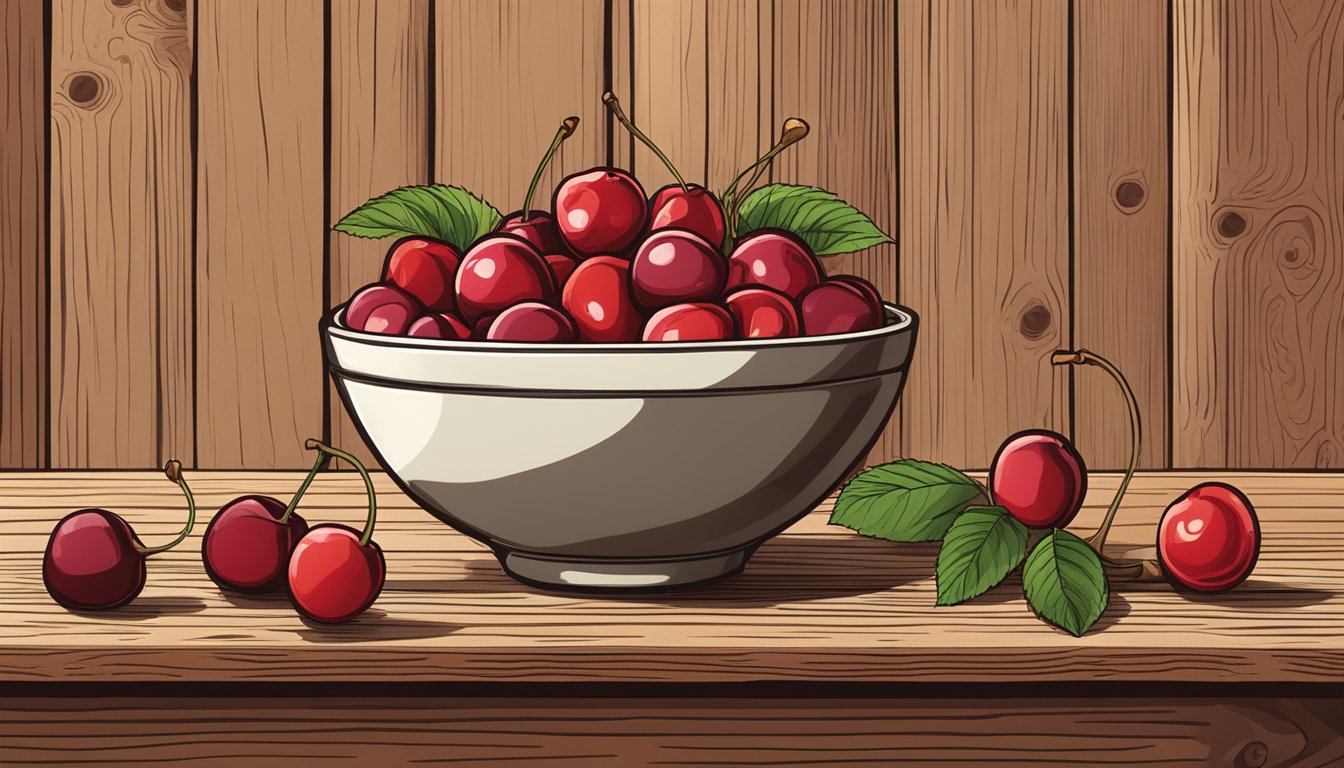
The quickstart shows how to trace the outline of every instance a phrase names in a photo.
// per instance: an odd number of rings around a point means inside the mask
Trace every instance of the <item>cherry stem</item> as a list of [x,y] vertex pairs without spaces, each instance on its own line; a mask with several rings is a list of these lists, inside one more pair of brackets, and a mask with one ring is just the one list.
[[735,235],[737,213],[741,203],[737,189],[738,185],[749,172],[755,171],[743,192],[743,196],[750,191],[778,154],[790,146],[806,137],[810,131],[808,123],[800,118],[790,117],[783,123],[780,140],[764,155],[742,170],[731,182],[724,192],[723,197],[728,208],[728,225]]
[[171,550],[186,539],[193,529],[196,515],[196,506],[193,495],[181,472],[181,463],[175,459],[171,459],[164,465],[164,472],[167,478],[179,486],[185,497],[188,507],[188,516],[187,521],[182,530],[175,539],[168,543],[158,546],[149,548],[137,546],[137,551],[143,556],[148,556]]
[[367,546],[372,539],[376,520],[376,494],[369,474],[361,461],[351,454],[339,449],[320,442],[310,437],[305,443],[305,449],[310,450],[317,450],[346,461],[358,471],[364,482],[366,489],[368,501],[368,513],[366,521],[359,543],[361,547]]
[[1116,559],[1101,555],[1102,564],[1108,580],[1120,582],[1137,583],[1162,583],[1166,581],[1156,561],[1147,559]]
[[631,122],[623,111],[616,96],[610,91],[605,91],[602,97],[603,102],[616,118],[633,136],[644,144],[659,158],[676,180],[679,185],[685,192],[690,192],[689,187],[682,176],[661,149]]
[[530,183],[523,205],[522,221],[527,221],[530,217],[532,199],[541,178],[561,144],[574,133],[580,121],[578,116],[569,116],[563,120],[549,147],[538,166]]
[[288,523],[299,503],[318,473],[326,467],[331,462],[331,455],[319,448],[317,459],[302,483],[289,502],[282,516],[276,522],[283,525]]
[[1126,400],[1131,430],[1131,456],[1125,475],[1098,530],[1086,541],[1099,553],[1104,545],[1126,491],[1137,467],[1141,450],[1141,421],[1137,401],[1132,389],[1123,375],[1116,366],[1103,357],[1084,349],[1074,350],[1059,350],[1051,355],[1050,362],[1054,365],[1092,365],[1102,368],[1117,382]]

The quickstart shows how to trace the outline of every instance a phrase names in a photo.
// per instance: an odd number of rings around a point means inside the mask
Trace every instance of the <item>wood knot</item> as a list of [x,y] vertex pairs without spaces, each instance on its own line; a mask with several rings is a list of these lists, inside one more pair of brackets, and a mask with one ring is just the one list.
[[1224,237],[1230,239],[1238,237],[1245,232],[1247,225],[1245,218],[1240,214],[1235,211],[1229,211],[1222,214],[1217,221],[1217,228],[1219,233]]
[[111,0],[113,5],[119,7],[126,7],[132,5],[136,0]]
[[165,6],[171,10],[180,13],[185,11],[186,7],[186,0],[164,0]]
[[1141,208],[1146,198],[1146,190],[1141,182],[1132,179],[1123,181],[1117,185],[1113,193],[1117,208],[1126,213],[1133,213]]
[[1235,768],[1261,768],[1266,764],[1269,754],[1268,748],[1263,742],[1253,741],[1245,746],[1236,757],[1234,761]]
[[86,107],[90,107],[98,100],[102,87],[100,80],[97,76],[90,73],[78,73],[68,81],[67,90],[69,97],[75,104]]
[[1023,336],[1032,340],[1038,340],[1045,336],[1051,325],[1052,317],[1050,310],[1041,304],[1032,304],[1022,315],[1020,319],[1020,331]]

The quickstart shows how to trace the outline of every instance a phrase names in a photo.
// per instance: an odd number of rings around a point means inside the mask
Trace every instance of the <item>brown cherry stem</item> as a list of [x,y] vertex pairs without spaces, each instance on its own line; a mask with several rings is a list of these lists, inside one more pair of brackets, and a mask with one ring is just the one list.
[[196,507],[193,495],[181,472],[181,463],[175,459],[171,459],[165,464],[164,469],[165,476],[171,481],[178,485],[185,497],[188,507],[188,519],[182,530],[174,540],[162,545],[148,548],[137,546],[136,548],[141,555],[148,556],[170,550],[186,539],[193,529],[196,515]]
[[1135,583],[1165,583],[1166,579],[1161,572],[1160,567],[1155,560],[1141,559],[1117,559],[1101,555],[1103,568],[1109,580],[1118,582]]
[[310,437],[305,443],[305,449],[320,451],[346,461],[358,471],[365,484],[368,502],[368,512],[365,525],[359,541],[360,547],[367,546],[372,539],[376,520],[376,494],[369,473],[360,460],[354,456],[342,450],[323,443]]
[[318,458],[300,486],[289,502],[282,516],[277,520],[277,524],[283,525],[288,523],[299,503],[318,473],[324,469],[330,463],[331,455],[318,448]]
[[531,181],[523,204],[522,215],[522,220],[525,221],[529,219],[531,211],[531,203],[536,189],[543,174],[562,143],[574,133],[580,121],[578,116],[569,116],[563,120],[549,147],[537,168]]
[[[806,121],[797,117],[790,117],[783,123],[780,140],[764,155],[738,173],[723,193],[726,208],[730,238],[735,235],[737,217],[741,202],[740,197],[744,197],[755,185],[763,172],[767,170],[776,155],[806,137],[810,131],[810,127]],[[745,176],[754,170],[750,180],[742,191],[742,195],[738,195],[738,185]]]
[[605,91],[602,97],[602,101],[626,130],[647,147],[659,158],[676,180],[678,184],[685,192],[689,192],[689,187],[682,176],[669,159],[652,140],[636,127],[623,111],[616,96],[610,91]]
[[1051,365],[1093,365],[1101,368],[1111,376],[1119,386],[1126,400],[1131,428],[1131,456],[1125,475],[1098,530],[1086,541],[1100,553],[1115,519],[1123,497],[1136,470],[1141,450],[1141,422],[1138,404],[1132,389],[1119,369],[1103,357],[1084,349],[1074,350],[1059,350],[1052,354],[1050,359]]

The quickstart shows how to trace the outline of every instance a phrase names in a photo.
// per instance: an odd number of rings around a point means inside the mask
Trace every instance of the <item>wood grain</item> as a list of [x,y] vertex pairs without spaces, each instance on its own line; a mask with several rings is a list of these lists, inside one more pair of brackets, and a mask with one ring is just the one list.
[[[366,200],[400,186],[429,182],[429,107],[428,76],[430,38],[429,6],[426,0],[342,0],[331,5],[330,82],[331,101],[330,152],[330,222],[335,222]],[[328,307],[344,303],[360,286],[379,280],[389,240],[366,240],[332,232],[330,236]],[[368,463],[374,462],[333,387],[330,398],[330,441],[353,451]]]
[[0,122],[0,276],[0,413],[0,468],[37,468],[46,461],[47,418],[46,345],[47,334],[46,233],[47,191],[45,169],[47,113],[45,36],[42,5],[20,0],[0,1],[0,108],[5,116]]
[[1208,766],[1325,768],[1344,760],[1344,717],[1338,700],[1273,698],[1181,699],[1159,702],[1109,698],[1022,700],[942,699],[747,699],[717,696],[659,701],[644,699],[339,698],[7,699],[0,702],[0,761],[21,764],[68,765],[139,764],[166,760],[204,766],[259,764],[324,767],[341,758],[385,766],[450,762],[461,766],[532,765],[590,767],[740,765],[856,766],[861,765],[924,766],[943,763],[971,766]]
[[99,0],[76,0],[52,6],[51,97],[51,463],[57,467],[152,466],[171,456],[193,463],[192,209],[191,100],[192,49],[184,3],[167,0],[118,5]]
[[[1074,344],[1102,354],[1122,369],[1134,390],[1143,419],[1141,467],[1167,467],[1168,415],[1169,141],[1168,3],[1161,0],[1103,0],[1076,4],[1074,14],[1074,166],[1075,260],[1071,302],[1074,309]],[[1093,469],[1123,469],[1129,460],[1127,408],[1115,384],[1097,370],[1074,369],[1074,442]]]
[[737,173],[767,151],[773,143],[778,127],[771,112],[773,103],[773,4],[768,0],[716,0],[707,7],[708,99],[706,141],[708,146],[706,179],[710,188],[717,193],[723,190]]
[[[663,151],[687,181],[701,184],[705,182],[711,148],[707,140],[709,100],[708,7],[706,0],[634,0],[633,7],[634,102],[629,115]],[[650,197],[659,187],[675,183],[675,178],[646,146],[635,144],[633,169]]]
[[[44,592],[38,562],[52,524],[71,509],[96,505],[121,512],[148,544],[172,537],[183,515],[178,489],[150,472],[0,474],[0,616],[0,681],[305,681],[748,682],[968,682],[1055,681],[1344,683],[1344,566],[1336,555],[1344,545],[1338,502],[1342,475],[1274,473],[1226,475],[1250,496],[1260,513],[1265,545],[1252,579],[1231,594],[1192,598],[1158,585],[1118,585],[1098,626],[1081,640],[1052,629],[1030,615],[1014,579],[985,597],[954,608],[934,608],[934,545],[897,545],[863,538],[826,524],[829,503],[762,547],[742,575],[700,590],[604,598],[533,590],[504,577],[489,550],[430,519],[379,474],[380,516],[377,539],[388,556],[388,585],[374,608],[357,622],[332,628],[305,625],[283,599],[224,597],[207,580],[199,560],[200,525],[185,546],[151,560],[148,587],[135,603],[113,614],[77,615],[58,608]],[[1174,497],[1209,474],[1164,473],[1138,476],[1111,538],[1113,554],[1151,555],[1155,520]],[[193,473],[188,476],[205,514],[243,492],[285,495],[296,486],[302,473]],[[321,476],[304,501],[307,519],[353,523],[363,518],[361,483],[351,472]],[[1088,531],[1098,522],[1119,478],[1095,475],[1075,530]]]
[[1173,221],[1173,460],[1177,465],[1226,466],[1339,467],[1344,461],[1344,392],[1338,376],[1344,361],[1344,153],[1344,5],[1327,0],[1286,3],[1199,1],[1174,6]]
[[305,437],[322,435],[324,378],[317,324],[323,311],[323,255],[326,232],[323,105],[324,9],[319,0],[200,0],[197,276],[198,461],[212,467],[299,467],[310,462],[301,445]]

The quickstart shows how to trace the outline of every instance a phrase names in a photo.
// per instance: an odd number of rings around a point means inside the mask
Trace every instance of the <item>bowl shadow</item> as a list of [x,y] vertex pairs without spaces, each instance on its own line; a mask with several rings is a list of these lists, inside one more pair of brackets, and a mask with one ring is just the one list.
[[72,614],[101,621],[109,621],[132,622],[149,620],[162,617],[193,614],[205,610],[206,606],[205,602],[195,597],[151,596],[137,598],[127,605],[116,609],[100,611],[70,610]]
[[367,609],[363,614],[349,622],[341,624],[324,624],[299,616],[306,628],[298,631],[299,636],[306,641],[316,643],[363,643],[375,641],[428,639],[446,636],[460,630],[460,626],[448,623],[413,619],[390,619],[385,611],[376,607]]

